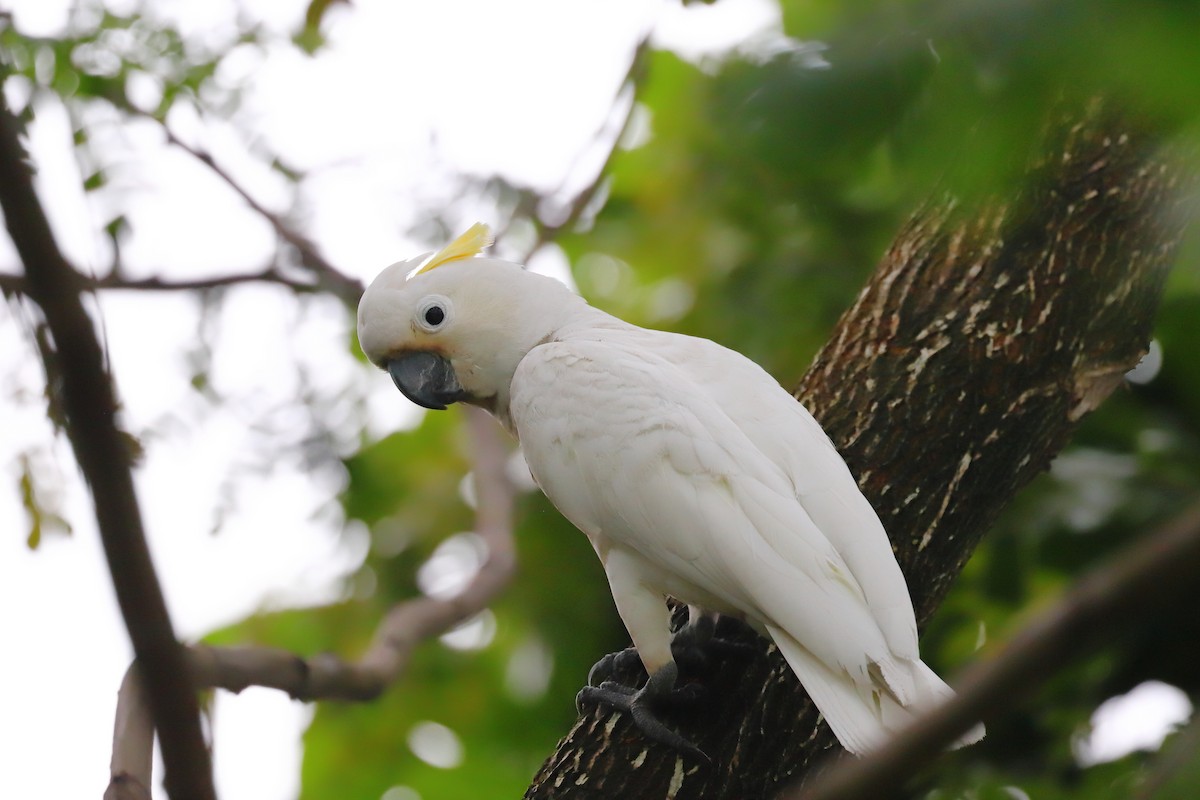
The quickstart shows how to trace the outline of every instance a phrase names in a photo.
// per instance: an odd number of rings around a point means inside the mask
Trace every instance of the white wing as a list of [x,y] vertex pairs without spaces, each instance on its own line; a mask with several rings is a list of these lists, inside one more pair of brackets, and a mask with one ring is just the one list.
[[606,337],[606,341],[553,342],[536,348],[520,363],[512,383],[511,414],[532,471],[553,503],[592,539],[602,557],[609,546],[633,550],[667,576],[659,589],[684,601],[749,618],[782,629],[830,669],[870,685],[872,664],[888,674],[893,655],[852,570],[798,500],[786,471],[767,457],[686,372],[644,348],[624,347]]
[[811,413],[779,385],[772,376],[750,359],[706,339],[627,326],[619,331],[603,331],[604,342],[635,350],[649,350],[677,367],[697,389],[707,395],[759,452],[785,474],[806,513],[841,556],[861,588],[892,652],[900,658],[918,659],[917,627],[908,589],[879,518],[858,487],[844,461]]

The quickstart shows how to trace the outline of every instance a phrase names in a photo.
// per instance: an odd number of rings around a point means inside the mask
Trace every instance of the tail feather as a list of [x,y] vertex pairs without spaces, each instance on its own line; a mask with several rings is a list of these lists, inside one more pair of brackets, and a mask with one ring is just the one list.
[[[918,686],[923,687],[918,702],[918,708],[923,709],[933,707],[940,703],[948,701],[954,695],[954,691],[927,665],[922,661],[918,660],[913,663],[915,667],[914,672]],[[986,733],[984,723],[979,723],[970,729],[951,745],[952,750],[975,743],[983,739]]]
[[879,681],[889,690],[895,699],[901,706],[905,706],[920,703],[922,695],[911,669],[907,665],[911,663],[907,661],[901,662],[894,658],[887,658],[872,665],[875,669],[871,670],[872,675],[877,673]]
[[[843,746],[850,752],[859,755],[874,749],[892,735],[908,726],[923,712],[953,696],[953,691],[924,662],[893,659],[879,665],[880,680],[877,685],[863,685],[854,681],[847,672],[834,670],[814,656],[786,632],[773,626],[767,626],[768,632]],[[985,734],[981,723],[952,745],[958,747],[978,741]]]

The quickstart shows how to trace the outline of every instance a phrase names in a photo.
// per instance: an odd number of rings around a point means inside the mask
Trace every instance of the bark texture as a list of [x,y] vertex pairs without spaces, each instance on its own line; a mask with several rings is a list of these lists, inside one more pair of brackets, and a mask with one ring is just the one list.
[[[910,587],[919,622],[927,620],[974,549],[1008,501],[1060,451],[1081,418],[1112,392],[1145,352],[1180,229],[1174,207],[1174,177],[1149,140],[1110,116],[1098,104],[1048,129],[1045,156],[1034,163],[1021,195],[982,209],[962,210],[951,200],[930,206],[902,231],[801,382],[795,395],[811,409],[838,446],[883,521]],[[671,720],[712,758],[712,765],[697,764],[649,742],[620,714],[589,708],[546,761],[526,793],[526,798],[766,798],[798,780],[804,783],[841,750],[782,658],[768,642],[752,637],[760,651],[754,659],[726,661],[703,679],[710,692],[704,708]]]

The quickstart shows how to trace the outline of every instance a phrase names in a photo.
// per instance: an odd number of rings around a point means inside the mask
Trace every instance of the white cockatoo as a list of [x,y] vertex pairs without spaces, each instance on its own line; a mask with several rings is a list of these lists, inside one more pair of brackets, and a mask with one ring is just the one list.
[[[626,709],[650,736],[686,748],[688,743],[655,720],[650,707],[673,690],[678,672],[673,656],[667,596],[689,604],[691,625],[719,613],[743,620],[775,643],[844,747],[854,753],[867,752],[922,711],[948,698],[953,691],[920,659],[913,605],[884,529],[844,462],[813,416],[756,363],[709,340],[637,327],[596,309],[557,280],[526,271],[521,265],[477,256],[491,241],[486,227],[477,225],[437,254],[391,265],[367,288],[358,308],[358,337],[368,359],[389,373],[405,397],[429,409],[463,401],[487,409],[519,440],[532,475],[551,502],[588,537],[604,567],[616,606],[650,678],[642,691],[595,689],[595,697]],[[959,744],[982,737],[979,727]]]

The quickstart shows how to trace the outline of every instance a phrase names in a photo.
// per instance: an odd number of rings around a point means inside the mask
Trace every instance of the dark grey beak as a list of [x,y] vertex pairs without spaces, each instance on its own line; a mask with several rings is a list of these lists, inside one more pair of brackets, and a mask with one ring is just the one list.
[[385,367],[399,390],[411,401],[425,408],[437,410],[445,409],[448,404],[464,399],[466,394],[459,383],[449,360],[436,353],[419,351],[401,355],[387,361]]

